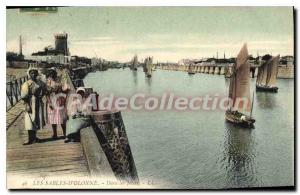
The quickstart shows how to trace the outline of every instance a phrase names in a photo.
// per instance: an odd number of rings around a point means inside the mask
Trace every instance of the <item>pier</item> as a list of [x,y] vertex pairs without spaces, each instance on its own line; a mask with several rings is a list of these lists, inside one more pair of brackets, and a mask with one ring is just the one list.
[[[194,65],[189,65],[169,64],[164,66],[160,66],[161,69],[165,70],[182,71],[187,72],[190,66],[190,70],[194,72],[195,73],[214,74],[215,75],[223,75],[225,74],[225,70],[227,67],[230,72],[234,63],[229,63],[231,64],[214,64],[200,65],[196,64]],[[250,73],[252,75],[249,75],[253,78],[258,75],[257,74],[259,65],[251,64]]]
[[[190,65],[190,70],[191,70],[196,73],[200,73],[218,75],[223,75],[225,74],[225,70],[227,67],[230,72],[234,63],[229,63],[225,64],[219,63],[221,64],[201,64],[187,65],[171,64],[167,64],[159,66],[157,67],[164,70],[180,71],[187,72],[188,72]],[[294,78],[294,65],[290,63],[291,64],[283,65],[279,65],[278,67],[278,71],[277,78],[288,78],[286,79]],[[255,78],[257,76],[259,65],[257,64],[249,63],[251,64],[250,69],[250,76],[251,78]]]
[[[23,145],[27,137],[27,133],[24,129],[24,119],[23,104],[20,100],[20,95],[19,91],[22,83],[28,78],[18,79],[18,82],[13,81],[7,84],[12,87],[8,89],[10,93],[7,92],[7,99],[12,100],[6,112],[7,122],[7,181],[9,189],[30,188],[28,189],[49,188],[57,188],[57,186],[40,186],[35,183],[36,180],[63,179],[85,180],[93,178],[98,180],[121,181],[133,181],[138,184],[138,178],[137,173],[120,111],[106,111],[104,110],[96,112],[93,117],[95,119],[92,125],[80,131],[80,142],[76,142],[64,143],[62,132],[58,127],[58,140],[52,140],[52,130],[50,125],[45,126],[43,129],[37,132],[37,136],[40,140],[39,142],[31,145]],[[76,89],[69,70],[63,69],[67,76],[68,83],[72,92]],[[69,189],[75,186],[65,185],[59,187]],[[91,186],[82,185],[77,188],[90,188]],[[119,132],[119,136],[114,136],[115,131]],[[100,189],[102,186],[93,186]]]

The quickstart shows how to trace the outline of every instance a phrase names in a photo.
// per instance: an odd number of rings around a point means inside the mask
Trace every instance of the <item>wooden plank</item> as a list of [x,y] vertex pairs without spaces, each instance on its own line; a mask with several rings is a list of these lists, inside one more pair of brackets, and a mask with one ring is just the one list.
[[[46,177],[62,175],[60,176],[68,176],[68,175],[74,179],[74,175],[77,177],[85,177],[89,175],[89,173],[86,160],[80,143],[64,143],[64,139],[56,140],[51,140],[52,132],[51,128],[47,127],[43,130],[38,132],[37,136],[42,139],[46,140],[46,142],[23,146],[22,143],[27,139],[27,132],[23,130],[24,124],[23,114],[21,114],[11,126],[7,129],[7,176],[22,176],[26,177],[36,175]],[[60,129],[58,129],[59,136],[63,134]]]

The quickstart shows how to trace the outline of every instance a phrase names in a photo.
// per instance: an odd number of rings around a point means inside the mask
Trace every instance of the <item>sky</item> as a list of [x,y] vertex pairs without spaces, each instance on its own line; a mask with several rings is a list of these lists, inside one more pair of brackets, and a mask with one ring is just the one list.
[[22,35],[23,41],[23,55],[29,55],[50,45],[54,46],[54,33],[68,32],[68,42],[71,55],[76,55],[90,57],[99,57],[109,60],[130,61],[136,53],[140,59],[149,56],[153,56],[155,62],[177,62],[182,59],[198,59],[204,57],[216,57],[218,51],[218,58],[223,57],[224,53],[228,57],[235,57],[244,43],[248,44],[249,53],[253,55],[269,53],[275,55],[293,55],[294,40],[293,19],[293,7],[287,7],[59,7],[57,13],[41,14],[36,14],[20,12],[16,9],[6,9],[6,15],[7,51],[19,51],[19,36]]

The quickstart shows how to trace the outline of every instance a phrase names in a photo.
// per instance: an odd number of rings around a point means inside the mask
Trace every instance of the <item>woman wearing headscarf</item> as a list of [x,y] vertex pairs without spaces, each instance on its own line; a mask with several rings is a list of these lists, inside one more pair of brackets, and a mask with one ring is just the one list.
[[46,88],[45,87],[45,83],[44,83],[38,79],[37,80],[38,74],[38,70],[35,68],[29,68],[27,72],[29,79],[28,81],[24,82],[22,86],[21,87],[21,99],[23,100],[25,107],[24,119],[25,125],[25,131],[27,131],[28,135],[28,141],[23,145],[28,145],[38,141],[38,139],[36,135],[37,130],[41,129],[45,124],[44,115],[44,109],[42,98],[44,96]]
[[57,140],[57,125],[61,125],[63,132],[64,138],[66,135],[66,122],[67,118],[66,105],[66,94],[68,90],[59,80],[55,69],[51,69],[48,71],[47,78],[47,120],[48,118],[47,123],[52,125],[53,134],[52,138]]
[[69,100],[68,111],[68,115],[71,116],[67,122],[67,138],[64,143],[67,143],[73,141],[78,141],[80,137],[80,130],[91,125],[91,119],[90,115],[92,110],[91,101],[84,87],[79,87],[76,91],[76,96],[72,98],[74,99]]

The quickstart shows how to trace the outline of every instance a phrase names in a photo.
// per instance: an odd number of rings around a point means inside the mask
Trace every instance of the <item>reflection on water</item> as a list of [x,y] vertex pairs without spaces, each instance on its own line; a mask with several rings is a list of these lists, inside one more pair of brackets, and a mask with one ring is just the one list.
[[133,78],[132,76],[133,80],[133,82],[135,85],[136,86],[138,84],[137,71],[132,71]]
[[276,97],[277,93],[263,92],[257,92],[256,94],[256,98],[257,104],[260,108],[265,109],[273,109],[273,108],[278,106],[276,101]]
[[[123,117],[140,180],[145,181],[151,179],[166,188],[226,188],[272,186],[288,186],[294,184],[294,101],[293,80],[279,79],[278,84],[279,89],[278,93],[254,93],[254,100],[253,115],[256,120],[255,129],[245,129],[225,122],[225,112],[220,110],[212,111],[175,112],[171,111],[155,111],[151,112],[141,111],[125,111],[121,113]],[[197,74],[190,76],[185,72],[156,70],[151,78],[146,78],[143,70],[133,71],[126,69],[122,70],[110,70],[88,74],[84,81],[86,85],[92,87],[103,94],[113,93],[127,97],[137,93],[145,93],[145,95],[161,96],[164,92],[172,92],[178,96],[201,96],[218,93],[220,97],[228,95],[229,80],[217,75]],[[255,85],[255,79],[251,79],[251,95]]]
[[257,173],[255,161],[256,154],[255,147],[255,137],[253,136],[254,132],[250,129],[238,127],[230,123],[225,123],[226,128],[225,132],[224,143],[223,160],[224,166],[226,170],[228,178],[227,181],[229,186],[237,186],[241,187],[256,186],[260,184],[257,178]]
[[147,86],[150,87],[151,87],[152,79],[152,77],[148,78],[149,77],[145,77],[145,81]]

